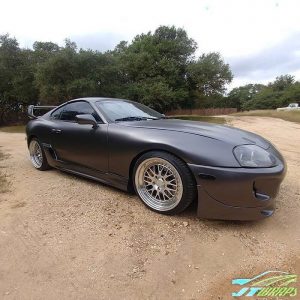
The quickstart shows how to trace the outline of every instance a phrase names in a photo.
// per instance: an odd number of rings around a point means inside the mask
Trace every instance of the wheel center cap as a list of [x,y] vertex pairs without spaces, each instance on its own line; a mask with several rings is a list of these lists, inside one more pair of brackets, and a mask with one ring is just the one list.
[[164,180],[161,178],[160,178],[156,181],[156,185],[160,188],[163,188],[164,186]]

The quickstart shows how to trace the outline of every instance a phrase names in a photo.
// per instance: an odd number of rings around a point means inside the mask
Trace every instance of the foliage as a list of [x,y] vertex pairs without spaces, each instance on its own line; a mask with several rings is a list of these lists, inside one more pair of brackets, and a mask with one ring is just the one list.
[[294,77],[290,75],[283,75],[276,78],[274,82],[270,82],[268,85],[254,84],[250,84],[233,89],[224,100],[224,106],[228,105],[232,107],[236,107],[240,110],[270,109],[274,109],[280,107],[286,106],[292,102],[300,102],[300,82],[295,81]]
[[194,40],[189,37],[184,29],[164,26],[160,26],[152,33],[137,35],[131,43],[122,40],[113,50],[102,53],[97,51],[78,49],[76,43],[66,39],[63,47],[51,42],[34,42],[33,49],[21,49],[16,39],[11,37],[7,34],[0,36],[0,124],[20,121],[24,115],[25,109],[29,104],[58,104],[70,99],[89,96],[116,97],[128,98],[148,105],[162,112],[175,108],[191,107],[205,99],[209,104],[215,97],[219,99],[224,93],[225,87],[232,79],[232,74],[229,68],[218,53],[203,54],[196,60],[195,53],[197,46]]
[[248,102],[252,100],[254,96],[260,92],[265,86],[261,84],[247,84],[247,85],[239,87],[232,89],[228,95],[224,100],[224,106],[229,107],[236,107],[240,111],[242,107],[246,106]]
[[232,73],[228,64],[225,64],[219,53],[210,53],[206,54],[202,54],[197,61],[191,61],[188,67],[188,79],[193,89],[194,89],[203,96],[212,96],[220,94],[222,95],[225,91],[225,86],[232,81],[233,77]]
[[282,96],[280,100],[280,106],[286,106],[290,103],[294,102],[298,102],[300,105],[300,82],[295,82],[289,86],[284,90],[284,94]]
[[282,75],[276,78],[274,82],[269,84],[269,88],[270,87],[275,91],[283,91],[285,90],[295,83],[295,81],[294,76],[288,74],[286,75]]
[[0,36],[0,108],[1,106],[0,114],[0,123],[3,123],[10,118],[10,115],[18,115],[18,112],[31,101],[38,98],[38,91],[33,83],[34,79],[34,60],[33,51],[27,49],[21,50],[16,39],[11,37],[7,34]]
[[243,110],[262,109],[269,109],[273,108],[273,109],[284,106],[291,102],[295,102],[300,101],[300,83],[295,81],[293,76],[287,75],[282,75],[284,76],[277,77],[274,82],[269,83],[268,86],[265,87],[258,93],[247,103],[242,106]]
[[267,85],[257,84],[249,84],[232,89],[225,97],[226,86],[232,81],[233,75],[228,64],[226,64],[219,53],[210,53],[195,57],[197,46],[194,40],[190,38],[184,29],[174,27],[160,26],[153,32],[137,35],[131,42],[121,41],[113,50],[102,53],[97,51],[78,49],[75,43],[66,38],[64,46],[60,46],[52,42],[34,42],[32,49],[21,49],[16,39],[11,37],[7,34],[0,36],[0,125],[16,123],[22,123],[25,119],[26,107],[30,104],[46,104],[55,105],[74,98],[92,96],[126,98],[143,103],[161,112],[165,112],[177,108],[210,108],[235,107],[239,110],[268,109],[286,106],[289,102],[300,102],[300,82],[295,81],[294,77],[290,75],[281,75]]
[[189,87],[186,79],[187,65],[192,60],[196,47],[196,43],[188,37],[186,32],[182,29],[177,29],[173,27],[160,26],[153,34],[151,32],[137,36],[130,45],[123,44],[116,49],[120,57],[120,63],[122,72],[124,76],[125,87],[122,95],[127,98],[143,103],[161,111],[165,111],[175,107],[183,107],[189,100]]

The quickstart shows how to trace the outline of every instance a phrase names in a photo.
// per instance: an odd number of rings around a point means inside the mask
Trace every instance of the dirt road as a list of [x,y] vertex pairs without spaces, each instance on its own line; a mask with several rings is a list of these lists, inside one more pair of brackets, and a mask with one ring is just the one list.
[[112,188],[54,170],[43,172],[35,171],[28,159],[25,138],[23,134],[0,133],[0,144],[9,157],[0,164],[5,167],[11,182],[10,192],[0,195],[0,299],[191,299],[231,299],[231,292],[239,289],[231,286],[231,280],[235,277],[251,277],[267,270],[279,270],[300,273],[300,125],[277,119],[250,117],[230,118],[231,125],[258,133],[270,140],[283,152],[288,164],[288,172],[278,197],[276,214],[271,218],[258,222],[233,222],[202,220],[196,218],[195,207],[178,216],[163,216],[146,209],[136,196],[129,195]]

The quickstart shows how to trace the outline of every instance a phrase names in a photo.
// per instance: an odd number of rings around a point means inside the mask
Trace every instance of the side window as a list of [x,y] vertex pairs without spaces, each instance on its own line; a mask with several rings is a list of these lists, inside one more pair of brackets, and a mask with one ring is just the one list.
[[61,107],[57,109],[51,114],[51,118],[57,120],[59,120],[62,112],[64,110],[64,106],[62,107]]
[[75,119],[76,115],[83,114],[92,114],[97,122],[101,122],[101,119],[89,103],[81,101],[77,101],[79,102],[75,102],[65,105],[63,110],[60,116],[60,120],[69,121],[75,121]]

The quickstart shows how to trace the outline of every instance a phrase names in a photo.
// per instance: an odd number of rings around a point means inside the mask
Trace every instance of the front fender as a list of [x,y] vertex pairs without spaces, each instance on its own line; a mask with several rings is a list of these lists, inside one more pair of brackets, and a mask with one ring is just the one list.
[[117,174],[129,178],[129,171],[131,162],[141,153],[153,150],[161,150],[169,152],[183,159],[186,163],[210,166],[227,167],[240,167],[233,155],[233,146],[225,142],[211,138],[189,133],[184,133],[160,129],[121,126],[117,124],[110,124],[108,131],[109,157],[109,172]]

